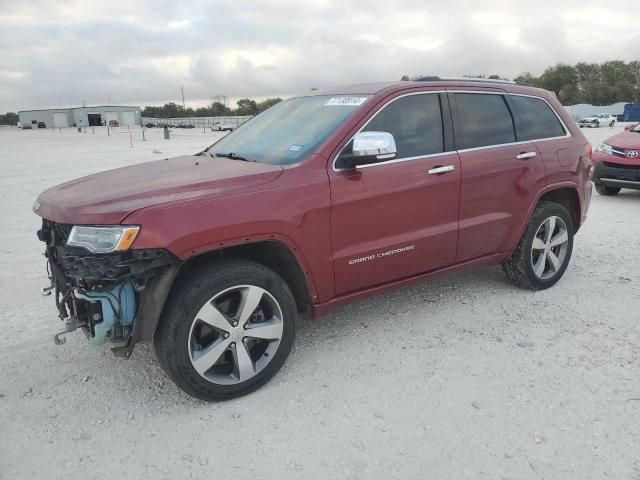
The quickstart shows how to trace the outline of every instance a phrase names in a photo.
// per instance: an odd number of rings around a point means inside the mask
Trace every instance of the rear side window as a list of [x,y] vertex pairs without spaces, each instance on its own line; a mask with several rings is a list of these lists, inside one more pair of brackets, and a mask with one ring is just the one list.
[[517,140],[523,141],[565,136],[566,132],[555,114],[546,102],[538,98],[509,95],[508,101],[514,116]]
[[457,110],[457,121],[455,127],[456,144],[458,149],[463,149],[510,143],[515,142],[515,133],[512,118],[509,110],[502,95],[490,94],[454,93]]
[[419,95],[411,95],[398,99],[387,106],[375,116],[363,130],[389,132],[394,136],[397,150],[397,159],[421,156],[443,152],[443,127],[440,100],[438,94],[421,94]]

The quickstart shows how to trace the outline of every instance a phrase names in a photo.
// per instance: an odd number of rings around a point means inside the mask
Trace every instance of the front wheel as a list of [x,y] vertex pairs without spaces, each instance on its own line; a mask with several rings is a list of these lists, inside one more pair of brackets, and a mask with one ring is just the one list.
[[541,290],[551,287],[560,280],[568,265],[571,256],[573,244],[574,228],[570,214],[564,206],[556,203],[543,201],[538,204],[520,241],[518,246],[510,258],[502,264],[505,275],[517,286],[533,290]]
[[601,195],[606,196],[613,196],[618,195],[621,190],[622,189],[618,187],[614,187],[606,186],[601,183],[595,183],[595,188],[597,192]]
[[294,298],[288,286],[276,273],[264,266],[247,260],[233,259],[218,262],[206,268],[200,268],[190,274],[171,294],[154,338],[154,346],[161,365],[173,381],[188,394],[207,401],[231,399],[251,392],[261,386],[274,376],[284,363],[291,350],[295,336],[296,306]]

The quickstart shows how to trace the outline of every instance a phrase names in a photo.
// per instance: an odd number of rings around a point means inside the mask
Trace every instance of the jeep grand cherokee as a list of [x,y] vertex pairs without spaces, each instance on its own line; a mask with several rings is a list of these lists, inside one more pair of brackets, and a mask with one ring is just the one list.
[[66,320],[66,330],[54,338],[63,343],[65,333],[81,327],[93,345],[108,344],[117,355],[129,356],[136,342],[153,340],[160,363],[174,382],[189,394],[206,400],[225,399],[248,393],[268,381],[284,363],[293,345],[298,312],[317,318],[346,303],[443,273],[479,265],[502,264],[506,276],[519,287],[538,290],[550,287],[562,277],[571,256],[575,233],[585,220],[591,195],[589,143],[552,93],[502,82],[453,81],[430,77],[422,81],[387,84],[367,84],[314,92],[278,103],[200,153],[126,167],[71,181],[41,193],[33,208],[44,219],[38,237],[45,242],[51,285],[43,291],[54,292],[59,318]]

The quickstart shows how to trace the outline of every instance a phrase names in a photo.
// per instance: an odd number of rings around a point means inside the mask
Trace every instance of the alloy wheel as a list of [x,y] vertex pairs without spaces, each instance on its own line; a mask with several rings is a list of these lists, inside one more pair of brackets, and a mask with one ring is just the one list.
[[534,274],[539,278],[543,280],[548,280],[554,277],[561,269],[566,257],[569,244],[569,237],[567,227],[563,219],[557,216],[551,216],[544,221],[537,230],[532,243],[531,262]]
[[276,353],[283,336],[283,314],[279,304],[268,291],[254,285],[239,285],[221,291],[205,303],[196,315],[192,323],[189,334],[189,357],[192,365],[199,375],[212,383],[224,385],[232,385],[246,381],[258,374],[267,366]]

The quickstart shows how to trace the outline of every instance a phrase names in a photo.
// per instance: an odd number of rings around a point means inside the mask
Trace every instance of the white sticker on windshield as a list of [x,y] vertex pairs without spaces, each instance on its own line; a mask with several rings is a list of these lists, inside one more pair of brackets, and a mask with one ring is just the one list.
[[302,148],[302,146],[300,145],[292,145],[287,149],[290,151],[297,152],[301,150]]
[[328,100],[325,104],[325,106],[361,106],[368,98],[364,97],[340,96],[342,97],[334,97]]

